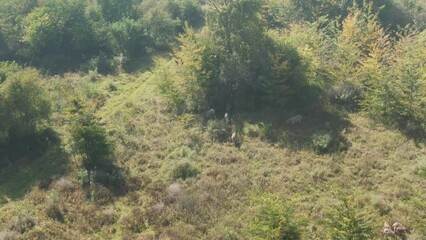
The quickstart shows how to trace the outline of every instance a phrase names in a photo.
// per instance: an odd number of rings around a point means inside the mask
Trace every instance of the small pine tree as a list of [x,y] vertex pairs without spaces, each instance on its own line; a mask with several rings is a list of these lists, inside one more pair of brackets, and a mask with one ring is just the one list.
[[108,169],[112,168],[112,160],[113,150],[112,146],[108,141],[106,132],[104,128],[98,125],[94,121],[90,120],[89,121],[77,124],[75,125],[73,130],[72,135],[74,141],[74,145],[75,151],[83,156],[83,167],[89,172],[93,171],[95,168]]
[[260,207],[257,214],[250,225],[250,231],[254,239],[283,240],[297,240],[301,239],[301,221],[294,217],[294,209],[279,196],[274,194],[262,194],[261,196],[257,196],[254,200],[255,205]]
[[374,239],[374,234],[373,223],[371,214],[360,208],[355,207],[348,199],[344,198],[339,206],[331,212],[331,216],[325,221],[330,228],[330,239],[337,240],[361,240]]

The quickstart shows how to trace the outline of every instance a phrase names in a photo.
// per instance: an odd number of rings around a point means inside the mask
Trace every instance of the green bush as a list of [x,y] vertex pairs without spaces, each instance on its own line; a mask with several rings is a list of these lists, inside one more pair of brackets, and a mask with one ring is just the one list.
[[77,175],[77,179],[81,186],[85,187],[89,185],[90,182],[88,170],[87,170],[83,168],[82,168],[78,170]]
[[62,211],[58,206],[56,203],[52,202],[53,203],[49,203],[45,210],[47,215],[47,216],[55,220],[63,223],[64,221],[64,215]]
[[147,219],[145,212],[139,208],[134,207],[136,208],[131,209],[131,212],[120,219],[120,224],[123,229],[127,231],[130,231],[136,233],[140,233],[147,229],[146,221]]
[[325,152],[330,151],[332,146],[333,141],[333,137],[331,134],[331,133],[324,131],[318,131],[314,133],[311,138],[313,147],[314,149],[315,150],[322,153]]
[[0,117],[0,142],[6,143],[7,154],[17,155],[21,156],[31,152],[36,155],[42,151],[45,144],[40,138],[41,135],[54,137],[52,133],[44,132],[47,121],[50,117],[51,111],[50,103],[41,80],[41,77],[37,71],[32,69],[21,69],[14,72],[13,65],[5,66],[13,71],[6,73],[7,77],[6,81],[0,85]]
[[108,188],[113,191],[113,192],[118,194],[126,191],[126,187],[125,174],[119,169],[118,169],[114,167],[115,168],[113,168],[109,170],[96,169],[93,173],[93,181],[102,185]]
[[199,171],[193,164],[186,162],[182,163],[180,163],[175,166],[171,172],[171,176],[173,180],[175,180],[180,179],[185,180],[189,178],[196,177],[199,173]]
[[301,228],[303,224],[294,214],[294,208],[282,198],[274,194],[270,194],[262,193],[261,195],[257,195],[254,200],[254,204],[259,207],[257,213],[249,226],[250,232],[255,239],[268,239],[291,240],[297,240],[301,239]]
[[96,203],[100,205],[105,205],[112,202],[113,200],[113,193],[106,187],[100,184],[96,183],[90,185],[90,197],[91,201]]
[[276,131],[277,130],[273,128],[272,124],[266,123],[260,123],[260,134],[259,134],[262,140],[267,140],[273,142],[277,141],[278,139],[278,135]]
[[326,95],[329,101],[333,104],[343,108],[349,110],[353,111],[359,109],[359,105],[361,100],[362,100],[362,93],[360,89],[355,86],[351,84],[339,84],[332,87],[326,91]]
[[83,155],[83,166],[89,171],[89,175],[95,168],[104,169],[112,169],[113,165],[112,156],[113,158],[113,148],[110,142],[108,141],[106,132],[104,128],[98,125],[92,120],[89,119],[89,121],[80,122],[76,124],[73,128],[72,133],[74,144],[74,150],[79,154]]
[[207,131],[209,135],[212,139],[216,141],[223,142],[227,141],[230,138],[231,134],[231,127],[223,120],[209,120],[207,124]]
[[342,203],[335,209],[331,212],[330,216],[326,220],[326,222],[329,227],[329,234],[330,239],[337,240],[361,240],[374,239],[375,237],[374,222],[372,216],[366,210],[356,206],[351,202],[347,199],[342,199]]

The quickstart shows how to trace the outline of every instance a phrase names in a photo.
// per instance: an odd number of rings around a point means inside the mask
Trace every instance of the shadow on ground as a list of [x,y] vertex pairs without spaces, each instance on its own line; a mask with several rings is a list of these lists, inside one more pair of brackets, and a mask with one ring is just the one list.
[[[313,145],[313,137],[318,136],[329,135],[331,138],[328,147],[323,149],[316,149],[320,152],[325,153],[330,153],[344,151],[348,149],[351,144],[343,135],[344,132],[349,130],[352,126],[346,115],[340,111],[326,108],[319,105],[308,109],[287,111],[284,109],[267,109],[251,113],[241,113],[236,119],[237,131],[241,132],[247,123],[259,126],[261,137],[268,142],[295,150],[308,149],[315,149]],[[300,122],[290,123],[286,120],[297,115],[302,115],[303,117]]]
[[24,197],[26,193],[28,193],[35,184],[41,187],[49,185],[53,178],[64,174],[67,168],[68,155],[61,149],[59,144],[56,145],[52,146],[43,153],[37,158],[30,156],[22,157],[6,167],[0,169],[0,204],[6,203],[10,200],[15,200]]

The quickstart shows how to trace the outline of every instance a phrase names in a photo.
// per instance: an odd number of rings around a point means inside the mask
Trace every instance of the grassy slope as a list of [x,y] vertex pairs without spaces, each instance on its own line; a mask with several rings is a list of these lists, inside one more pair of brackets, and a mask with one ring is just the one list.
[[[147,239],[155,233],[162,239],[250,239],[246,229],[256,209],[249,198],[259,190],[279,194],[295,206],[298,217],[308,221],[304,234],[304,239],[325,239],[323,221],[325,216],[337,203],[338,194],[347,194],[353,196],[357,204],[370,210],[380,221],[376,222],[378,237],[384,220],[397,220],[414,229],[410,239],[421,239],[426,237],[426,180],[418,175],[419,169],[426,165],[426,150],[424,146],[417,146],[402,135],[374,124],[362,114],[347,115],[348,124],[340,129],[341,133],[352,145],[348,151],[338,154],[319,155],[304,146],[285,144],[272,144],[260,138],[244,135],[241,150],[228,143],[212,142],[196,116],[177,117],[168,113],[167,104],[158,92],[154,73],[146,72],[141,74],[102,78],[100,82],[92,83],[85,78],[70,75],[64,79],[53,79],[50,84],[53,89],[72,89],[84,98],[97,102],[97,114],[111,134],[111,138],[117,143],[117,164],[128,171],[130,191],[127,195],[115,197],[114,201],[101,205],[86,200],[84,192],[76,181],[78,159],[71,158],[69,164],[70,168],[64,180],[55,180],[47,190],[39,189],[35,172],[55,174],[41,168],[6,169],[0,177],[0,192],[4,200],[0,208],[0,226],[9,226],[14,216],[33,215],[37,221],[37,227],[21,236],[25,239],[142,239]],[[277,117],[272,121],[270,112],[258,112],[240,117],[240,124],[256,132],[258,119],[270,119],[278,131],[285,130],[302,137],[307,130],[334,121],[320,114],[307,114],[302,124],[290,128]],[[170,176],[170,171],[180,162],[192,162],[200,171],[200,175],[185,181],[179,180],[179,188],[168,187],[175,182]],[[56,204],[64,213],[64,224],[49,218],[45,209],[51,204]],[[66,142],[66,115],[62,113],[54,116],[59,128]],[[25,187],[20,183],[25,169],[33,173],[28,174],[28,182]],[[110,84],[117,86],[118,91],[107,91]],[[64,92],[56,97],[58,101],[70,93]],[[44,166],[45,159],[37,160],[37,166]],[[10,186],[16,187],[16,192],[10,191]],[[24,189],[29,189],[27,194],[20,194]]]

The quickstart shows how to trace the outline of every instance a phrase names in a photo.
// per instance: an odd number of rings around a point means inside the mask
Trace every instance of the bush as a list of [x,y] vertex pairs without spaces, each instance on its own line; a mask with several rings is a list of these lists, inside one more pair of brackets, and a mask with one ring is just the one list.
[[329,217],[326,221],[327,224],[330,228],[330,239],[337,240],[343,240],[352,239],[361,240],[374,239],[375,233],[373,226],[374,223],[371,215],[368,214],[364,209],[356,207],[347,199],[342,199],[342,203],[335,209],[331,213]]
[[96,203],[100,205],[105,205],[112,202],[113,200],[113,195],[111,191],[107,188],[106,187],[96,183],[94,184],[92,184],[90,190],[90,197],[91,201]]
[[81,186],[85,187],[89,185],[90,181],[89,177],[88,170],[81,168],[83,169],[79,169],[77,173],[77,180]]
[[113,164],[112,160],[113,150],[112,146],[108,140],[106,132],[104,128],[98,125],[92,120],[85,121],[81,121],[74,126],[72,133],[74,143],[74,147],[75,151],[83,156],[83,166],[89,171],[89,175],[95,168],[102,169],[112,169]]
[[44,144],[40,144],[39,132],[44,128],[46,120],[48,120],[51,114],[50,101],[45,97],[46,93],[41,81],[41,77],[36,70],[27,69],[19,71],[7,78],[5,82],[0,85],[0,94],[2,102],[0,105],[0,139],[4,137],[7,147],[9,153],[22,155],[26,154],[30,151],[39,151]]
[[64,216],[62,210],[56,205],[58,204],[53,203],[49,203],[45,210],[48,217],[49,217],[62,223],[64,222]]
[[125,180],[125,176],[123,172],[118,169],[114,168],[108,171],[96,169],[93,173],[93,178],[94,182],[98,183],[112,190],[116,193],[121,193],[125,191],[126,184]]
[[207,125],[207,130],[211,138],[216,141],[223,142],[227,141],[231,135],[231,127],[223,120],[210,120]]
[[315,150],[321,153],[326,152],[331,150],[333,139],[332,135],[330,133],[323,131],[318,131],[314,133],[311,138],[313,147],[314,149]]
[[301,230],[302,222],[295,217],[293,207],[287,203],[279,196],[272,194],[262,194],[256,196],[254,200],[255,205],[259,206],[259,209],[255,217],[250,224],[250,231],[252,235],[261,239],[297,240],[301,239]]
[[22,234],[29,230],[31,230],[36,224],[36,222],[34,218],[29,216],[23,216],[25,217],[18,216],[20,217],[16,217],[13,222],[11,228],[10,226],[10,230],[15,231]]
[[363,97],[362,98],[362,93],[360,89],[355,86],[351,84],[347,84],[343,83],[339,84],[332,87],[326,91],[326,95],[328,99],[331,103],[343,108],[347,110],[353,111],[359,109],[359,104]]
[[186,162],[184,163],[180,163],[175,166],[171,173],[172,180],[173,179],[175,180],[180,179],[185,180],[192,177],[196,177],[199,173],[199,170],[193,165],[190,163]]
[[276,132],[272,125],[273,124],[265,123],[260,123],[260,136],[262,140],[266,140],[274,142],[278,140],[278,137]]
[[120,220],[121,225],[125,230],[130,231],[136,233],[140,233],[147,229],[146,222],[146,217],[144,212],[139,208],[133,208],[129,214],[125,216],[123,216]]

